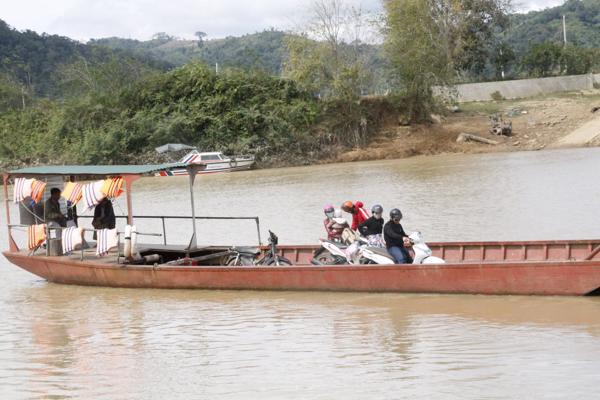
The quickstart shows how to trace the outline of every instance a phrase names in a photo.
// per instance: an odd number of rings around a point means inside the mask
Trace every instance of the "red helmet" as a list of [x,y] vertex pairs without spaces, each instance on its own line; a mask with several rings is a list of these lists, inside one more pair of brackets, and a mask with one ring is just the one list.
[[342,204],[341,209],[347,212],[351,212],[351,211],[354,207],[354,205],[352,201],[346,201]]

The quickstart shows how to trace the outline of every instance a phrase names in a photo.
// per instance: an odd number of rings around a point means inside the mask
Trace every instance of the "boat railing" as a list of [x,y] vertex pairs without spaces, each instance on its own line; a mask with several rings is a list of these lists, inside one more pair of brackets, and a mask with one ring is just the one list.
[[[133,220],[161,220],[162,230],[163,244],[166,245],[167,243],[166,220],[192,220],[192,216],[159,216],[141,215],[137,216],[133,215]],[[259,246],[263,245],[261,237],[260,226],[260,220],[258,216],[250,217],[227,217],[205,216],[196,216],[195,219],[198,220],[250,220],[255,221],[257,232],[258,242]],[[121,219],[127,219],[127,216],[116,216],[116,218]],[[77,218],[93,218],[93,216],[80,216]]]
[[[192,216],[160,216],[140,215],[138,216],[133,216],[133,220],[160,220],[162,227],[162,234],[140,234],[143,236],[148,236],[163,237],[163,245],[167,245],[167,241],[166,220],[192,220]],[[260,226],[260,221],[259,217],[225,217],[203,216],[197,216],[196,219],[207,220],[250,220],[255,221],[259,246],[263,245],[261,237]],[[13,228],[28,228],[30,225],[12,224],[7,225],[10,231]],[[83,215],[85,216],[78,216],[78,219],[92,219],[94,216]],[[127,219],[127,216],[116,216],[117,219]],[[84,231],[96,231],[93,229],[84,229]],[[61,229],[59,228],[51,228],[54,229]]]
[[[51,256],[50,247],[47,241],[61,238],[62,234],[62,230],[69,229],[65,227],[55,226],[45,226],[46,235],[45,246],[46,256]],[[81,254],[80,259],[84,260],[84,250],[89,247],[84,246],[85,240],[84,236],[86,232],[99,232],[103,229],[80,228],[83,234],[80,249]],[[117,263],[120,263],[121,254],[120,253],[121,235],[125,235],[125,232],[117,230],[116,235],[117,233]],[[164,235],[158,233],[136,232],[137,236],[160,237]],[[9,224],[8,229],[23,228],[27,229],[31,225],[15,224]],[[34,255],[35,253],[41,246],[39,246],[31,251],[30,255]],[[50,232],[58,232],[54,235]]]

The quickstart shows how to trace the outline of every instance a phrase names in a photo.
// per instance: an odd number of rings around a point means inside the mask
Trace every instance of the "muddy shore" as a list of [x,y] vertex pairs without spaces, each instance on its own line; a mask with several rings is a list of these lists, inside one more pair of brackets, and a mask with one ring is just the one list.
[[[431,124],[404,126],[394,121],[385,125],[365,148],[343,152],[327,162],[345,162],[402,158],[420,155],[432,155],[446,153],[477,153],[530,151],[562,147],[575,147],[600,146],[600,110],[592,111],[595,107],[600,107],[600,90],[566,93],[527,99],[466,103],[458,105],[459,109],[444,116],[434,116],[435,121]],[[512,135],[507,137],[489,134],[490,124],[489,117],[494,114],[500,115],[506,121],[512,122]],[[494,145],[468,141],[460,143],[456,140],[462,132],[498,142]],[[578,130],[578,135],[570,135]]]

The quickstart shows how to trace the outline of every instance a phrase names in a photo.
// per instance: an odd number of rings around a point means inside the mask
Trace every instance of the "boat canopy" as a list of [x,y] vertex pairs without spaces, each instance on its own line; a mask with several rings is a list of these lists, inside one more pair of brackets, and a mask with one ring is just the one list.
[[171,143],[155,148],[156,151],[161,154],[163,153],[170,152],[185,150],[189,150],[196,149],[195,147],[183,144],[175,143]]
[[110,176],[133,175],[142,175],[151,174],[173,168],[185,168],[187,165],[183,163],[166,163],[162,164],[140,165],[65,165],[28,167],[8,172],[7,174],[14,177],[27,177],[51,175],[62,176]]

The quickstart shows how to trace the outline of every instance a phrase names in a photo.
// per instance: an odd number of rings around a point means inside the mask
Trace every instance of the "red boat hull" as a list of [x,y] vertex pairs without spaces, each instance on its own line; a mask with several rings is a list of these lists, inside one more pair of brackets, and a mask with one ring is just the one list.
[[[592,252],[600,242],[557,242],[437,244],[431,246],[437,256],[445,254],[450,263],[431,265],[363,265],[320,266],[306,265],[315,246],[282,246],[279,251],[300,265],[280,267],[172,266],[128,266],[90,260],[80,261],[74,258],[64,257],[30,256],[21,252],[3,252],[8,260],[26,270],[51,282],[65,284],[136,288],[194,289],[300,290],[441,293],[540,295],[591,295],[600,292],[600,256]],[[586,255],[592,256],[586,261]]]

